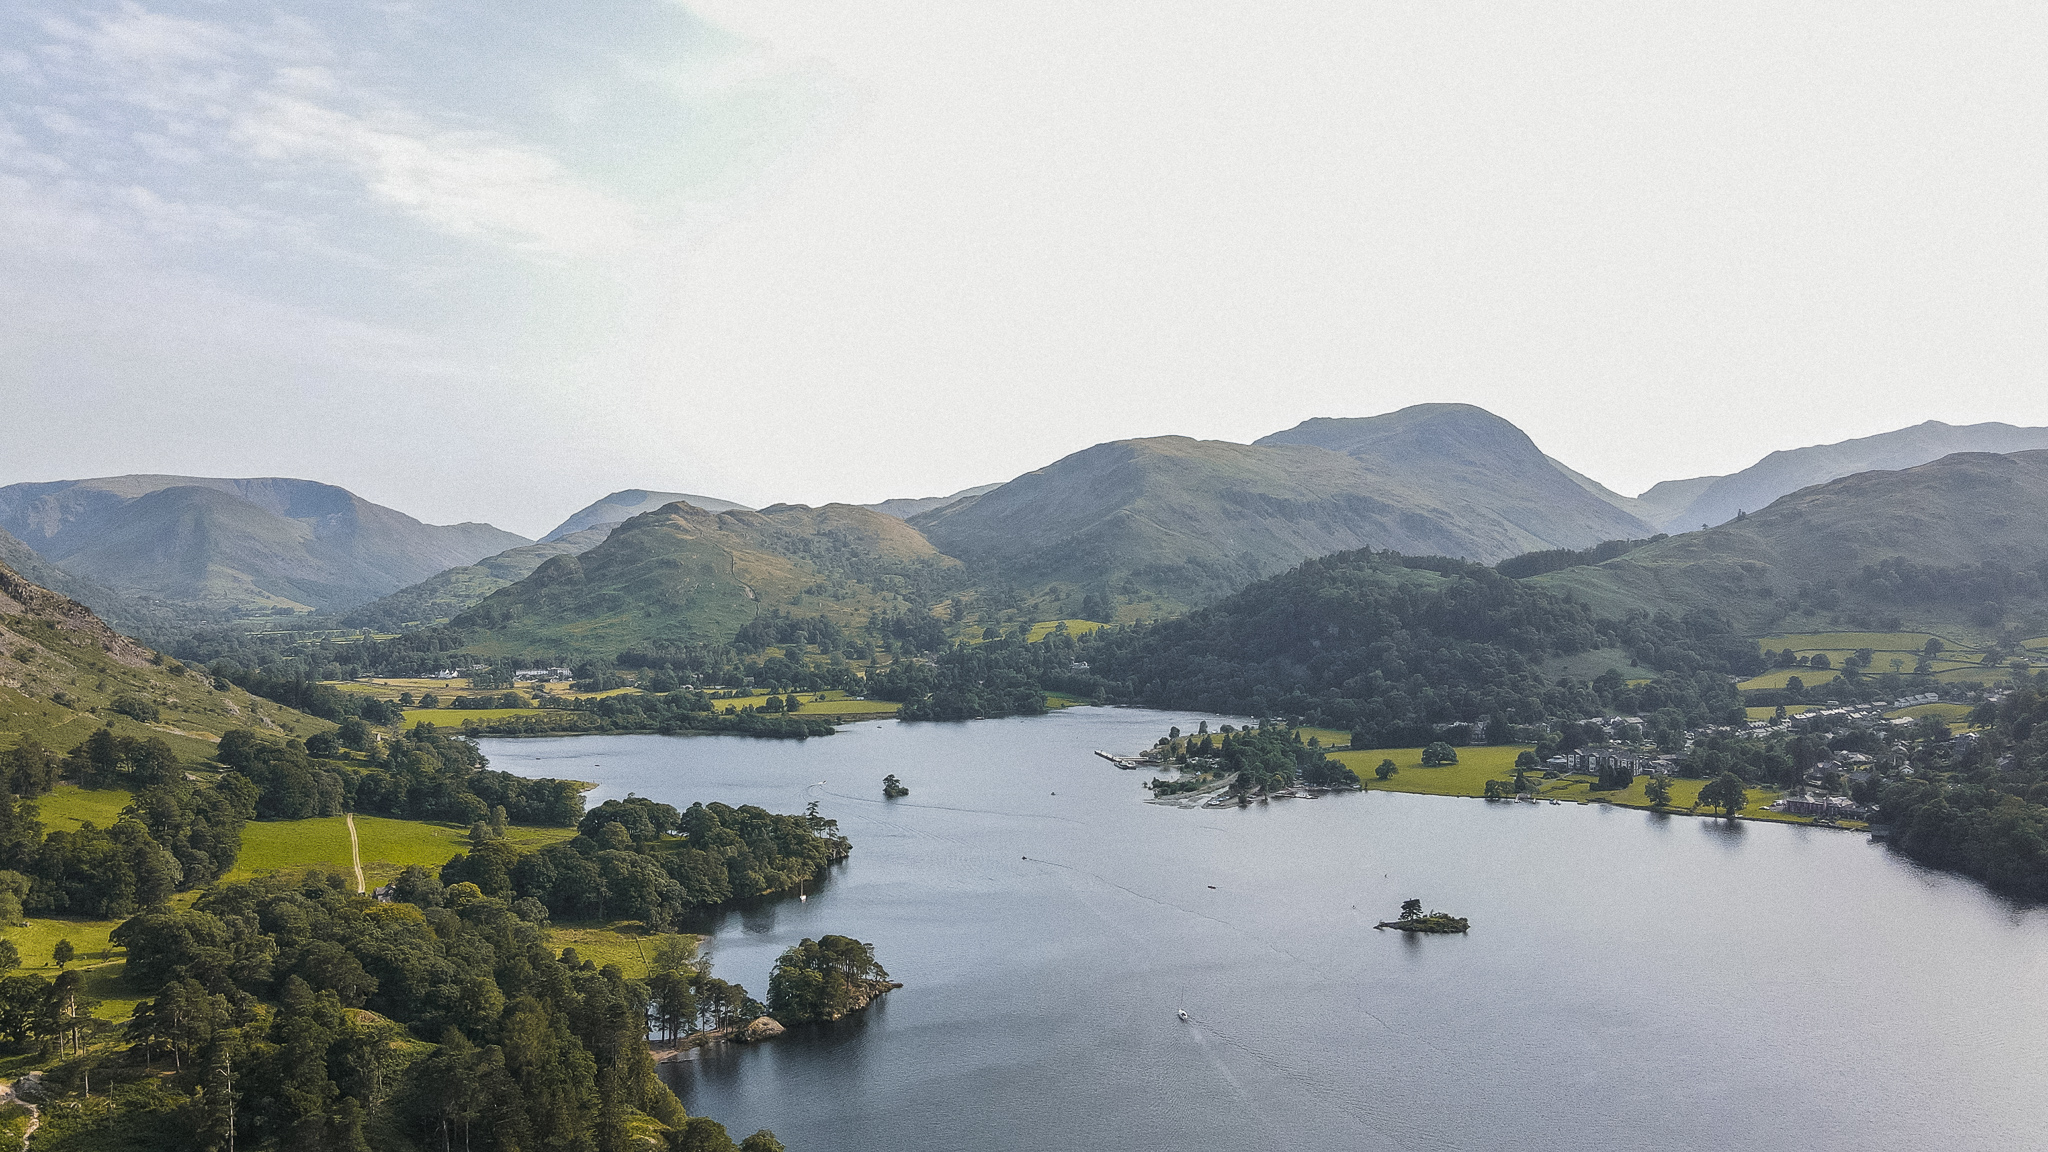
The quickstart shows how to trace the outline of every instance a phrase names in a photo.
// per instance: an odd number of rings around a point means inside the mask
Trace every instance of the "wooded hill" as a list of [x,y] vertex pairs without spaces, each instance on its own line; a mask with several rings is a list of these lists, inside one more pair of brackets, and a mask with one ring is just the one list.
[[1799,491],[1727,524],[1646,544],[1616,558],[1533,576],[1531,584],[1572,594],[1602,614],[1618,616],[1634,610],[1680,615],[1702,609],[1721,613],[1749,636],[1786,628],[1913,628],[1995,637],[2014,627],[2032,637],[2048,629],[2048,450],[2007,454],[1963,453],[1903,471],[1861,473]]
[[588,553],[550,558],[524,580],[494,593],[454,620],[477,652],[618,652],[637,647],[729,641],[753,619],[775,609],[847,624],[929,603],[932,592],[960,567],[902,521],[865,508],[837,503],[819,508],[778,504],[762,510],[713,513],[685,504],[673,504],[628,520]]

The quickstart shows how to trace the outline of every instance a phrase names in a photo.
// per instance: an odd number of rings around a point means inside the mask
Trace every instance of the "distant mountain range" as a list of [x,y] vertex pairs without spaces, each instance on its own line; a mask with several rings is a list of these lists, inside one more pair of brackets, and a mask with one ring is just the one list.
[[[400,628],[460,618],[496,649],[530,641],[560,652],[602,652],[621,643],[725,637],[757,612],[779,608],[841,618],[941,605],[942,619],[1178,614],[1315,556],[1364,547],[1494,562],[1522,553],[1570,550],[1728,522],[1746,511],[1742,533],[1777,526],[1783,514],[1758,518],[1784,496],[1862,473],[1915,468],[1959,451],[2005,453],[2048,447],[2048,429],[1928,423],[1878,436],[1774,453],[1738,474],[1664,482],[1635,497],[1622,496],[1546,454],[1515,425],[1470,404],[1425,404],[1370,418],[1310,420],[1247,444],[1163,436],[1098,444],[1011,480],[937,497],[755,511],[720,497],[640,489],[616,491],[573,514],[538,543],[483,524],[431,526],[332,486],[301,480],[131,476],[0,487],[0,561],[94,608],[132,635],[169,636],[204,623],[318,611],[353,627]],[[1543,566],[1580,565],[1540,577],[1597,598],[1649,607],[1717,606],[1748,622],[1770,615],[1762,598],[1731,603],[1694,533],[1595,568],[1571,555]],[[1883,505],[1865,497],[1859,516],[1872,517],[1856,565],[1890,547]],[[1772,572],[1793,573],[1811,525],[1774,536]],[[1953,555],[1994,558],[1982,545]]]
[[544,562],[557,555],[576,555],[602,544],[615,526],[601,525],[550,540],[519,546],[467,565],[450,568],[389,595],[350,610],[341,619],[343,626],[390,630],[446,621],[495,592],[528,576]]
[[234,616],[348,608],[450,568],[530,541],[486,524],[429,525],[330,485],[285,478],[235,479],[141,475],[0,486],[0,526],[50,564],[71,576],[132,599],[158,602],[179,609]]
[[992,491],[1003,486],[999,483],[991,483],[965,489],[947,496],[919,498],[897,498],[862,506],[904,520],[920,514],[933,511]]
[[611,528],[635,516],[680,501],[710,512],[750,510],[744,505],[714,497],[682,493],[628,489],[612,493],[575,513],[541,538],[540,543],[552,543],[571,535],[595,528]]
[[2048,450],[2010,454],[1960,453],[1904,470],[1866,471],[1805,488],[1713,528],[1677,535],[1599,564],[1573,567],[1529,578],[1537,584],[1570,591],[1603,615],[1619,616],[1633,609],[1679,615],[1698,608],[1719,611],[1745,631],[1907,623],[1924,628],[1973,626],[1991,633],[2008,624],[2048,628],[2048,594]]
[[1932,420],[1908,428],[1836,443],[1774,452],[1750,467],[1734,474],[1662,482],[1633,499],[1614,497],[1615,504],[1664,532],[1682,532],[1725,523],[1743,511],[1756,512],[1785,494],[1865,471],[1907,469],[1960,452],[2009,453],[2048,448],[2048,428],[2031,428],[1995,423],[1955,426]]

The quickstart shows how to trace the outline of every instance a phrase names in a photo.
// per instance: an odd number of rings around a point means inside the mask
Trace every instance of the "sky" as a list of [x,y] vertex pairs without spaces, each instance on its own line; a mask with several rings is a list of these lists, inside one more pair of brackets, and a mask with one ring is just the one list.
[[2048,239],[2045,230],[2048,10],[2023,4],[1437,4],[810,0],[360,1],[10,0],[0,28],[0,483],[137,472],[298,476],[335,483],[434,523],[481,519],[533,536],[612,489],[704,492],[753,505],[939,494],[1020,474],[1099,441],[1164,433],[1243,441],[1319,416],[1365,416],[1433,400],[1477,403],[1519,424],[1549,453],[1626,494],[1665,479],[1738,470],[1770,451],[1938,420],[2048,425]]

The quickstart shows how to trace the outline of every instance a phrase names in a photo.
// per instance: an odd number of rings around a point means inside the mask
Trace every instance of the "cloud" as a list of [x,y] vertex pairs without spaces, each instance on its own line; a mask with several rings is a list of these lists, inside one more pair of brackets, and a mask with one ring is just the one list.
[[539,151],[487,133],[438,130],[399,110],[372,117],[355,115],[294,95],[264,90],[253,95],[251,111],[237,117],[229,129],[230,139],[247,148],[252,158],[272,165],[327,164],[355,173],[370,196],[452,236],[500,242],[533,253],[569,257],[599,256],[628,250],[637,232],[635,214],[629,206],[569,174],[559,162]]

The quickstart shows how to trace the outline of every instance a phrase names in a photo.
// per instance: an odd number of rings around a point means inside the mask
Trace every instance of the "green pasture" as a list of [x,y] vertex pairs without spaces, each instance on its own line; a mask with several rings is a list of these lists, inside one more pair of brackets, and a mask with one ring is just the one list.
[[[1332,758],[1351,768],[1368,789],[1448,796],[1481,796],[1488,779],[1513,779],[1515,758],[1522,752],[1534,750],[1529,745],[1467,746],[1456,749],[1459,763],[1440,767],[1422,767],[1420,748],[1397,749],[1343,750],[1332,752]],[[1397,773],[1384,782],[1374,778],[1375,768],[1386,758],[1396,763]]]
[[901,704],[893,701],[848,699],[821,701],[814,701],[800,697],[800,705],[796,714],[813,715],[893,715],[900,710]]
[[1851,654],[1866,647],[1878,653],[1920,653],[1929,639],[1941,639],[1948,648],[1967,647],[1945,638],[1922,632],[1825,632],[1821,633],[1788,633],[1763,637],[1758,640],[1759,650],[1781,650],[1789,647],[1799,654],[1819,652]]
[[416,696],[429,692],[444,695],[469,691],[472,682],[466,677],[449,680],[422,678],[380,678],[360,681],[326,681],[327,685],[342,691],[354,692],[394,700],[404,692],[411,692]]
[[110,934],[122,921],[56,917],[31,918],[25,926],[7,926],[1,935],[15,944],[23,964],[5,974],[11,975],[34,974],[53,979],[60,970],[51,955],[59,940],[70,940],[77,957],[68,967],[84,973],[86,995],[100,1002],[93,1015],[106,1020],[126,1020],[142,997],[135,994],[122,979],[125,950],[111,945]]
[[409,728],[421,722],[427,722],[443,728],[459,728],[464,720],[473,720],[481,722],[506,718],[542,714],[558,710],[527,708],[480,708],[472,709],[438,708],[429,709],[415,708],[404,710],[403,726]]
[[85,790],[69,784],[59,786],[50,793],[33,801],[39,811],[39,818],[49,831],[75,831],[81,824],[89,821],[97,828],[111,827],[132,801],[131,793],[121,789],[103,789]]
[[[256,821],[245,825],[242,852],[231,880],[245,879],[265,873],[319,868],[353,877],[347,823],[341,816],[294,821]],[[437,868],[468,847],[468,829],[449,824],[358,815],[355,819],[366,881],[372,888],[389,881],[409,865]],[[507,829],[507,841],[522,849],[534,849],[575,836],[575,829],[516,826]]]
[[1029,642],[1036,643],[1055,630],[1061,624],[1065,624],[1069,633],[1077,637],[1086,635],[1104,626],[1099,622],[1081,619],[1067,619],[1034,623],[1028,634]]
[[[1650,777],[1638,776],[1626,790],[1595,790],[1596,777],[1575,775],[1544,782],[1536,794],[1539,799],[1584,803],[1603,800],[1620,806],[1647,809],[1654,808],[1645,794]],[[1782,797],[1781,791],[1757,785],[1748,785],[1750,802],[1739,814],[1750,819],[1797,823],[1808,822],[1808,818],[1769,811],[1767,807]],[[1698,779],[1668,778],[1672,799],[1662,810],[1675,813],[1712,813],[1713,809],[1699,807],[1698,794],[1708,781]]]
[[558,954],[564,948],[575,947],[580,958],[594,962],[600,968],[615,963],[628,979],[644,979],[649,973],[649,967],[661,934],[649,932],[643,922],[630,920],[608,922],[592,921],[558,922],[550,927],[547,946]]
[[1739,683],[1735,686],[1740,690],[1779,689],[1787,687],[1789,680],[1796,676],[1809,687],[1827,683],[1839,677],[1840,669],[1816,669],[1805,667],[1775,669]]
[[[1777,709],[1773,707],[1749,707],[1745,709],[1748,720],[1770,721],[1774,719]],[[1813,710],[1816,706],[1810,705],[1791,705],[1784,708],[1788,716],[1795,716],[1805,712]]]

